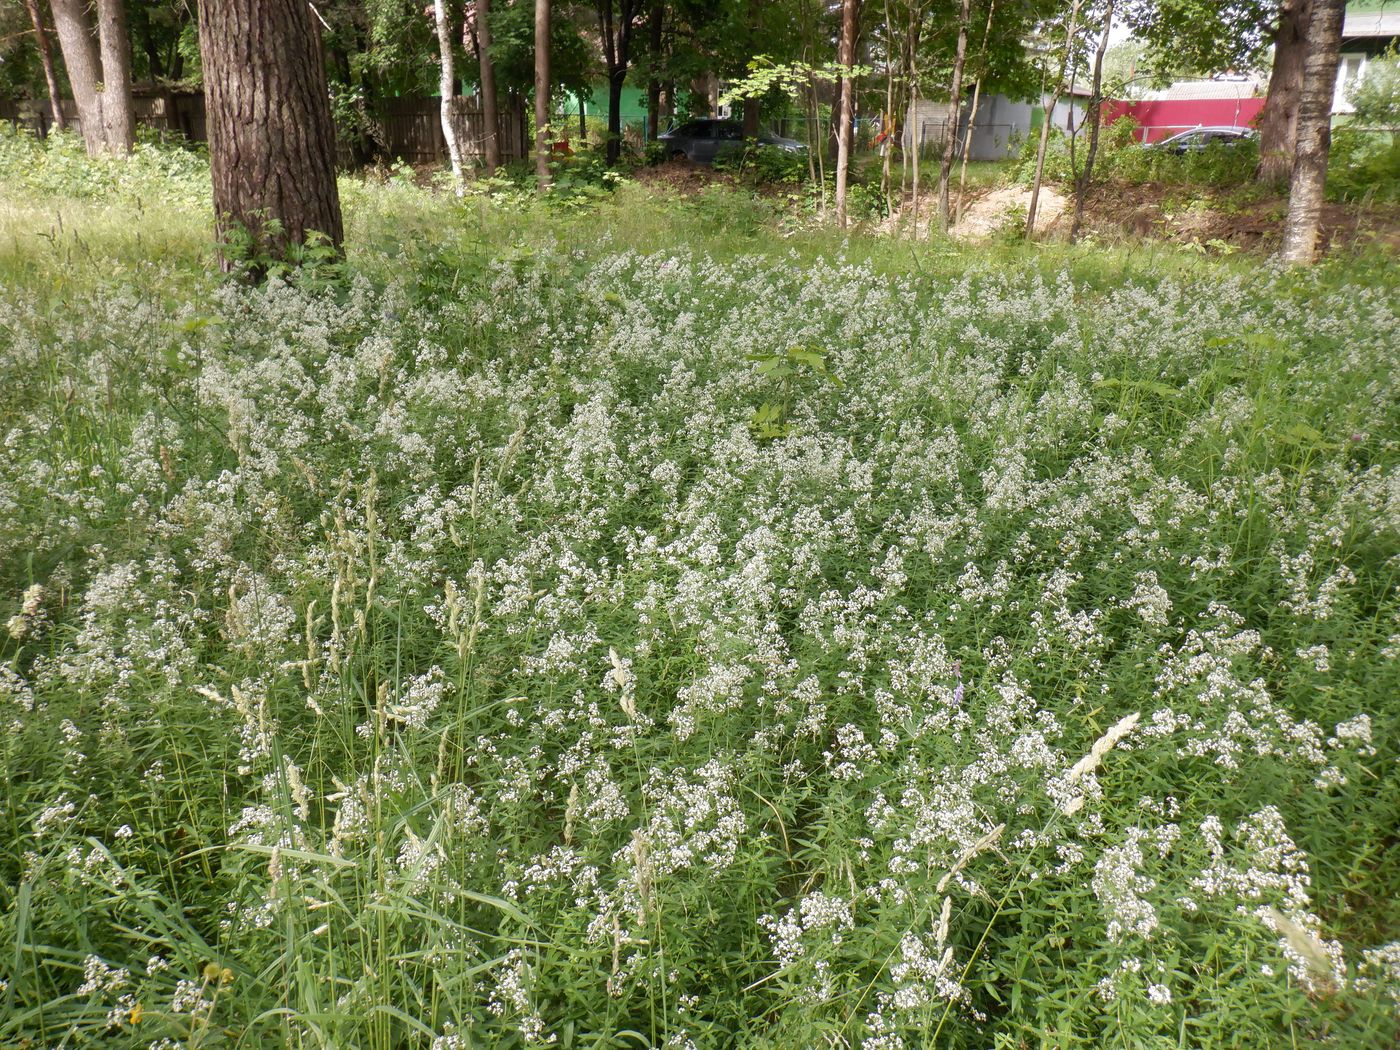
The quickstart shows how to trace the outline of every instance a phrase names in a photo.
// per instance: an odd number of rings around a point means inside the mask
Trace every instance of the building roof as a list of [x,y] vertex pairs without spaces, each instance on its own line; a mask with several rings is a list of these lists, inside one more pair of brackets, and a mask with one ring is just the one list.
[[1253,78],[1240,79],[1194,80],[1178,81],[1165,88],[1149,91],[1143,96],[1147,101],[1175,101],[1211,99],[1226,99],[1233,100],[1253,98],[1261,93],[1262,85]]
[[1386,4],[1387,10],[1356,10],[1357,7],[1370,5],[1351,5],[1344,17],[1343,38],[1368,38],[1377,37],[1386,38],[1400,36],[1400,4]]

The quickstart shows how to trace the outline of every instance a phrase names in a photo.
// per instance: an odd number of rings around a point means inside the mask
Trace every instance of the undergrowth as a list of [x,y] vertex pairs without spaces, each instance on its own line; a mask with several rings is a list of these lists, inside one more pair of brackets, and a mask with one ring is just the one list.
[[7,249],[0,300],[0,721],[0,1043],[37,1046],[614,1047],[1380,1047],[1395,1042],[1400,991],[1397,694],[1400,689],[1400,398],[1393,268],[1354,259],[1306,275],[1179,255],[1020,250],[984,255],[715,222],[625,185],[588,208],[434,196],[404,181],[346,184],[349,256],[333,279],[233,286],[210,276],[197,201],[166,210],[174,253],[154,259],[119,229],[135,203],[41,199],[94,225]]

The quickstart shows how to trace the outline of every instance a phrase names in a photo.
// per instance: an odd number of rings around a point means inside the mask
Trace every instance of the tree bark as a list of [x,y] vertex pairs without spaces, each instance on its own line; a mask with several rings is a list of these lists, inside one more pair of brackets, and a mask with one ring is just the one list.
[[1044,114],[1040,140],[1038,146],[1036,167],[1028,209],[1025,234],[1027,240],[1033,239],[1040,192],[1042,187],[1044,166],[1054,110],[1059,100],[1066,73],[1069,67],[1081,0],[1073,0],[1069,14],[1066,32],[1065,51],[1057,79]]
[[938,208],[940,230],[946,232],[949,221],[949,183],[957,138],[963,74],[966,57],[971,0],[961,0],[958,25],[958,34],[951,81],[948,113],[945,123],[945,139],[940,163]]
[[[315,232],[338,248],[344,236],[334,166],[335,146],[326,78],[308,8],[304,0],[199,0],[198,11],[214,210],[220,241],[235,227],[247,231],[257,252],[283,258]],[[237,262],[226,255],[220,261],[227,272]]]
[[535,68],[534,77],[536,134],[535,145],[537,182],[540,192],[544,192],[550,185],[550,145],[549,132],[550,102],[550,0],[535,0]]
[[108,151],[123,155],[129,154],[134,144],[134,118],[131,79],[131,44],[122,0],[97,0],[97,21],[102,74],[102,113],[104,142]]
[[445,0],[434,0],[434,18],[439,54],[440,73],[439,80],[439,115],[441,128],[447,148],[453,179],[454,192],[460,197],[463,192],[463,162],[461,146],[452,112],[452,104],[455,93],[455,77],[452,35],[447,19]]
[[1257,173],[1257,181],[1275,183],[1289,179],[1297,146],[1297,128],[1298,108],[1302,92],[1309,26],[1314,0],[1281,0],[1273,63],[1264,106],[1258,120],[1260,158]]
[[1317,260],[1321,212],[1324,201],[1332,113],[1346,0],[1314,0],[1308,31],[1302,95],[1299,101],[1297,123],[1297,153],[1292,169],[1288,212],[1280,255],[1290,265],[1310,265]]
[[660,110],[661,88],[660,69],[664,38],[664,18],[665,6],[663,0],[653,0],[652,8],[649,16],[649,46],[650,74],[647,85],[647,141],[655,141],[660,132]]
[[982,82],[986,72],[985,60],[996,6],[996,1],[992,0],[988,7],[988,11],[984,34],[978,57],[979,70],[971,103],[968,124],[963,146],[958,192],[953,211],[953,224],[961,221],[968,165],[974,134],[975,123],[979,110]]
[[476,0],[475,11],[475,40],[479,57],[482,116],[484,127],[483,155],[487,174],[494,174],[501,164],[501,148],[499,110],[494,70],[494,62],[490,52],[491,45],[490,16],[490,0]]
[[34,30],[38,49],[46,81],[55,126],[61,131],[66,129],[66,120],[62,108],[52,53],[41,9],[38,0],[25,0]]
[[850,159],[853,87],[854,78],[849,70],[855,63],[859,0],[843,0],[839,63],[846,69],[842,76],[840,91],[840,124],[837,130],[837,157],[835,199],[836,220],[839,227],[845,228],[848,222],[847,211],[847,196],[848,168]]
[[67,74],[77,108],[80,129],[88,154],[94,156],[101,152],[105,143],[100,86],[101,72],[97,44],[87,20],[82,0],[51,0],[51,7]]
[[1091,97],[1086,119],[1089,124],[1090,136],[1084,169],[1076,179],[1074,213],[1069,237],[1071,244],[1077,241],[1082,224],[1085,200],[1091,180],[1099,141],[1102,105],[1102,72],[1111,29],[1114,6],[1114,0],[1108,0],[1104,16],[1103,29],[1096,52],[1092,75]]
[[632,25],[635,12],[634,0],[621,0],[614,19],[614,0],[598,0],[597,6],[604,57],[609,86],[608,139],[606,150],[607,163],[611,166],[616,164],[620,157],[622,141],[621,114],[621,98],[629,63]]

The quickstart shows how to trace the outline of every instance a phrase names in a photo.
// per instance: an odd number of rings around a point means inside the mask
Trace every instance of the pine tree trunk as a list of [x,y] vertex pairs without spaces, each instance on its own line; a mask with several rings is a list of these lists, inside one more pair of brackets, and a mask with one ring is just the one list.
[[1299,101],[1297,123],[1297,152],[1292,169],[1288,212],[1280,255],[1284,261],[1293,265],[1310,265],[1317,260],[1321,212],[1324,201],[1330,139],[1331,113],[1335,92],[1341,37],[1346,0],[1314,0],[1308,31],[1302,95]]
[[[282,258],[293,245],[303,244],[314,230],[338,248],[344,235],[334,167],[335,147],[328,89],[309,10],[304,0],[200,0],[198,9],[208,138],[216,227],[221,241],[232,228],[241,227],[254,237],[257,250]],[[223,258],[224,270],[233,268],[234,259]]]
[[1259,182],[1279,183],[1290,177],[1297,145],[1297,122],[1299,101],[1302,93],[1308,31],[1313,5],[1312,0],[1283,0],[1280,6],[1279,23],[1275,38],[1274,58],[1265,103],[1258,120],[1260,158],[1256,176]]
[[854,65],[858,18],[858,0],[843,0],[839,62],[846,70],[841,79],[840,92],[840,121],[837,131],[837,157],[835,199],[836,222],[840,228],[847,227],[847,188],[851,141],[853,79],[848,70]]
[[129,154],[134,144],[134,118],[131,79],[131,48],[123,0],[97,0],[97,21],[102,72],[102,112],[104,141],[108,150],[119,155]]
[[66,129],[66,119],[63,112],[50,44],[41,8],[37,0],[25,0],[34,30],[48,91],[55,127],[61,131]]
[[490,53],[491,44],[490,17],[490,0],[476,0],[475,13],[475,33],[480,69],[480,85],[484,131],[483,154],[487,175],[494,174],[501,164],[501,148],[499,111],[494,70],[494,62]]
[[945,138],[939,170],[938,210],[940,230],[946,232],[949,222],[949,184],[957,137],[961,99],[963,73],[966,57],[971,0],[961,0],[958,25],[958,34],[951,81],[948,113],[945,123]]
[[439,80],[439,112],[440,124],[448,152],[455,193],[460,197],[463,192],[463,155],[452,111],[452,105],[455,94],[454,56],[452,46],[452,34],[448,24],[445,0],[434,0],[434,18],[439,54],[440,73]]
[[1103,64],[1108,46],[1115,0],[1108,0],[1104,16],[1103,29],[1095,56],[1092,76],[1091,97],[1086,118],[1090,127],[1090,136],[1084,169],[1076,180],[1074,212],[1069,238],[1071,243],[1077,242],[1082,224],[1084,207],[1098,148],[1103,100],[1101,96]]
[[535,0],[535,71],[534,75],[536,135],[535,144],[537,182],[540,192],[544,192],[550,185],[549,151],[550,77],[550,0]]
[[101,94],[98,89],[101,82],[101,72],[97,44],[87,20],[83,0],[51,0],[51,7],[67,74],[77,108],[80,129],[88,155],[96,156],[103,150],[105,143]]

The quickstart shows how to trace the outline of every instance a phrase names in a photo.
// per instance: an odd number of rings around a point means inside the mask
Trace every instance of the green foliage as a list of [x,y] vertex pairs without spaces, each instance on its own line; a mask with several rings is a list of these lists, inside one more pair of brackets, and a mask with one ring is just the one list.
[[791,415],[794,399],[809,379],[825,380],[839,388],[844,386],[842,380],[827,368],[827,351],[809,346],[792,346],[781,352],[751,353],[747,358],[754,362],[757,375],[767,384],[777,384],[774,399],[766,401],[756,408],[749,424],[758,438],[768,440],[790,436],[794,431]]
[[[493,4],[491,14],[492,54],[499,93],[512,90],[533,96],[535,51],[533,6],[527,3]],[[550,69],[551,91],[557,99],[582,93],[588,99],[597,74],[597,62],[572,19],[555,16],[550,23]],[[474,80],[478,75],[474,59],[468,55],[463,64],[463,74]]]
[[1346,201],[1400,201],[1400,131],[1377,131],[1358,126],[1344,125],[1333,131],[1327,179],[1328,197]]
[[1348,88],[1348,100],[1355,109],[1350,122],[1363,127],[1400,133],[1400,56],[1393,48],[1385,54],[1374,58],[1367,63],[1364,75],[1356,79]]
[[15,131],[11,125],[0,121],[0,184],[14,197],[74,199],[129,206],[178,206],[205,203],[211,198],[207,162],[199,151],[179,145],[158,145],[141,136],[131,156],[89,158],[77,133],[52,133],[42,141],[27,131]]
[[1159,72],[1159,79],[1175,74],[1209,75],[1222,71],[1256,68],[1264,58],[1270,42],[1270,27],[1277,15],[1277,0],[1131,0],[1119,6],[1118,11],[1137,37],[1149,46],[1149,65]]
[[[1178,154],[1144,145],[1134,139],[1135,123],[1127,116],[1116,121],[1101,134],[1094,172],[1094,181],[1120,180],[1131,183],[1157,182],[1172,185],[1239,186],[1251,183],[1258,160],[1257,141],[1251,140],[1231,144],[1211,143],[1205,149]],[[1081,131],[1075,144],[1075,156],[1071,157],[1070,136],[1054,129],[1046,147],[1045,180],[1058,183],[1070,183],[1083,166],[1088,144],[1088,134]],[[1023,143],[1015,176],[1020,182],[1029,183],[1034,177],[1039,138],[1031,136]]]

